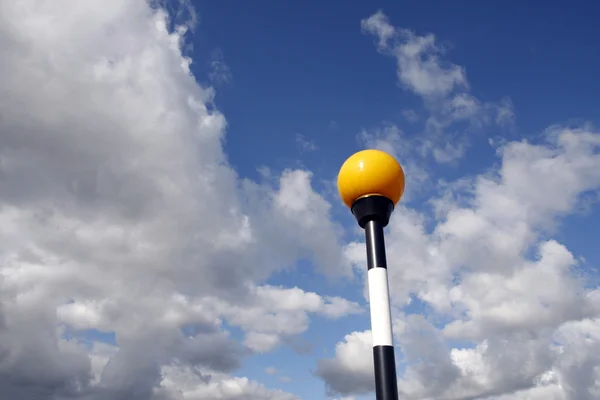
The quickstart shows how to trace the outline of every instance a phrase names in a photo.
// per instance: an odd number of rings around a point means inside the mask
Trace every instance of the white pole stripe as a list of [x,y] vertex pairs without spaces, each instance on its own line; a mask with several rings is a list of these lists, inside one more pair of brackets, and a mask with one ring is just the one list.
[[371,327],[373,339],[373,346],[389,345],[393,346],[391,316],[387,272],[386,268],[375,267],[368,270],[368,281],[371,321]]

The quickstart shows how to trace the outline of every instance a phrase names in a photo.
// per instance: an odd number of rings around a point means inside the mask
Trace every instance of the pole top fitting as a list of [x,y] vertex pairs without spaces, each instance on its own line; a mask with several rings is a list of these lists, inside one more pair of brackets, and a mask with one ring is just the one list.
[[395,158],[383,151],[372,149],[356,152],[346,160],[340,169],[337,180],[338,190],[341,198],[348,208],[352,209],[356,201],[364,197],[378,196],[387,198],[392,204],[392,208],[398,203],[403,194],[405,186],[405,176],[402,168]]
[[366,224],[370,221],[376,221],[383,227],[388,225],[391,215],[394,209],[394,205],[392,201],[386,197],[377,195],[373,195],[371,196],[361,197],[353,203],[351,210],[361,228],[365,229]]

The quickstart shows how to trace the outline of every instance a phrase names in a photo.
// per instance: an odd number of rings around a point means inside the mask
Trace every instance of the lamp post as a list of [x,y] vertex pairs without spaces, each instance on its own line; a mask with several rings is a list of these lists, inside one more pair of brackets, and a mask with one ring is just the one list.
[[392,211],[404,193],[405,179],[401,165],[390,155],[380,150],[364,150],[354,154],[345,161],[338,174],[338,191],[344,203],[350,208],[360,227],[365,229],[371,325],[372,333],[376,396],[376,400],[398,400],[397,380],[394,350],[384,237],[384,227],[388,224]]

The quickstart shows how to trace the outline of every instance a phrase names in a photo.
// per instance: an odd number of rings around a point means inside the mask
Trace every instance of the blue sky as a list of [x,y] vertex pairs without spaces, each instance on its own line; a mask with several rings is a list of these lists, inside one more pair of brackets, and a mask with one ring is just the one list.
[[[406,399],[582,400],[600,397],[600,372],[595,376],[587,366],[600,366],[600,261],[594,240],[600,233],[600,79],[600,30],[596,28],[600,6],[590,1],[549,1],[538,4],[514,1],[289,1],[103,0],[58,0],[42,6],[35,0],[0,5],[0,74],[0,320],[0,354],[11,354],[10,362],[0,359],[0,398],[93,400],[120,395],[132,400],[358,400],[373,398],[368,302],[364,299],[364,235],[338,197],[335,181],[342,162],[357,150],[375,147],[391,152],[405,168],[408,188],[386,232],[400,393]],[[178,25],[194,27],[181,35]]]
[[[381,8],[395,25],[411,29],[421,34],[432,33],[449,46],[448,60],[465,67],[474,95],[486,100],[496,100],[508,95],[518,111],[517,137],[534,135],[551,124],[580,119],[599,119],[600,110],[595,99],[600,83],[595,79],[598,63],[596,44],[600,34],[594,26],[595,4],[588,2],[549,2],[535,9],[521,2],[468,4],[459,2],[373,2],[363,4],[333,1],[324,3],[306,2],[291,4],[276,2],[234,4],[223,1],[196,4],[201,22],[193,39],[196,61],[194,71],[201,77],[207,73],[203,55],[220,48],[233,76],[232,84],[219,89],[217,102],[229,121],[227,148],[230,159],[242,171],[250,171],[263,164],[284,168],[299,160],[313,170],[329,174],[357,147],[355,136],[362,129],[373,129],[384,121],[403,122],[400,113],[403,108],[420,108],[420,100],[396,86],[394,60],[376,55],[372,37],[361,34],[360,20]],[[308,140],[315,140],[325,157],[318,154],[300,155],[294,139],[299,132]],[[336,122],[338,130],[327,129],[332,121]]]
[[[332,180],[346,157],[364,146],[356,139],[361,131],[381,128],[386,122],[398,125],[409,135],[419,135],[421,126],[406,121],[401,111],[409,108],[423,113],[422,99],[398,86],[393,58],[377,54],[373,37],[361,33],[360,20],[381,9],[394,24],[422,34],[433,33],[448,49],[444,59],[465,67],[472,94],[487,102],[509,97],[514,106],[517,122],[510,130],[492,128],[470,139],[471,145],[464,159],[451,165],[429,166],[439,180],[481,173],[498,161],[487,138],[499,135],[509,140],[529,139],[535,142],[546,127],[555,124],[597,121],[600,117],[600,82],[597,78],[600,62],[597,44],[600,37],[595,21],[598,5],[583,1],[567,2],[551,1],[538,8],[518,1],[495,2],[374,1],[370,2],[241,2],[194,2],[200,17],[199,25],[192,37],[194,63],[192,69],[198,77],[206,76],[209,68],[206,56],[218,50],[231,73],[230,82],[217,85],[216,103],[228,119],[226,153],[240,175],[256,179],[258,167],[265,165],[277,170],[300,167],[313,171],[317,189],[322,181]],[[347,331],[369,329],[368,314],[336,321],[315,319],[304,337],[315,344],[312,355],[300,355],[286,348],[261,357],[249,359],[240,373],[296,393],[303,398],[321,398],[323,384],[311,375],[314,356],[326,356]],[[585,254],[590,262],[598,262],[597,254],[576,237],[597,234],[598,212],[591,211],[566,223],[555,235],[577,254]],[[298,271],[273,278],[274,284],[297,285],[307,290],[344,296],[360,302],[360,286],[353,284],[327,283],[320,278],[307,276],[300,271],[310,266],[302,264]],[[350,230],[354,220],[332,195],[335,217]],[[276,366],[294,381],[283,383],[265,375],[264,366]],[[418,209],[426,206],[427,192],[413,200],[412,206]],[[306,151],[298,141],[298,134],[317,148]]]
[[[275,170],[300,166],[314,172],[317,187],[324,180],[332,180],[346,157],[364,146],[356,138],[361,131],[380,128],[387,123],[397,124],[409,135],[418,135],[422,126],[409,123],[402,115],[402,109],[423,110],[421,99],[397,85],[394,59],[376,54],[373,37],[361,33],[360,20],[378,10],[384,11],[395,25],[413,30],[419,34],[432,33],[449,48],[445,60],[465,67],[472,93],[483,100],[493,101],[506,97],[515,105],[516,123],[511,130],[489,129],[483,134],[472,137],[468,157],[452,166],[429,165],[439,179],[451,179],[484,171],[496,162],[493,148],[488,145],[488,138],[499,135],[509,140],[538,140],[544,129],[554,124],[577,124],[600,120],[600,106],[596,93],[600,92],[600,81],[596,78],[600,63],[597,46],[600,36],[593,20],[599,6],[587,1],[564,2],[552,1],[534,9],[519,1],[495,3],[379,1],[363,4],[334,1],[323,3],[309,1],[291,4],[276,2],[234,4],[223,2],[194,3],[200,16],[198,29],[191,37],[194,73],[199,81],[206,82],[214,52],[220,52],[231,73],[231,82],[217,85],[216,103],[228,119],[228,128],[225,148],[231,162],[242,177],[258,178],[257,168],[266,165]],[[305,151],[297,136],[317,147],[316,151]],[[338,207],[338,203],[333,192],[330,200]],[[338,216],[344,221],[343,208]]]

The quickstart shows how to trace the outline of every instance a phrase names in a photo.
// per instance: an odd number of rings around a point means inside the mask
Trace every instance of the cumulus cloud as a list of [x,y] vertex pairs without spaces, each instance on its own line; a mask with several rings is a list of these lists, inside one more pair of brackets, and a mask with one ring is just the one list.
[[[230,375],[249,351],[265,351],[308,329],[308,313],[318,313],[333,318],[360,311],[357,305],[340,298],[330,298],[300,290],[262,286],[271,273],[292,266],[298,257],[312,258],[326,275],[346,274],[350,271],[341,254],[337,226],[328,222],[330,205],[311,188],[311,173],[299,170],[285,171],[274,183],[240,180],[229,164],[221,146],[228,123],[213,105],[214,89],[199,86],[190,72],[190,59],[181,54],[185,27],[170,28],[173,22],[158,2],[107,0],[98,1],[52,0],[0,1],[0,208],[0,392],[6,398],[33,399],[251,399],[293,399],[289,394],[269,390],[253,382]],[[234,340],[223,326],[224,320],[243,329],[247,336],[245,346]],[[274,323],[268,331],[259,325],[266,320]],[[193,12],[187,1],[178,10]],[[200,367],[209,373],[191,373]]]
[[372,350],[372,342],[371,331],[353,332],[345,336],[344,341],[337,343],[335,350],[335,357],[331,359],[323,359],[318,361],[317,370],[314,372],[326,382],[328,393],[332,395],[337,393],[342,395],[353,394],[363,394],[371,392],[374,388],[374,384]]
[[268,286],[262,286],[254,289],[253,300],[248,299],[244,304],[223,304],[219,299],[213,299],[219,309],[218,313],[226,318],[231,325],[241,327],[246,333],[246,344],[249,348],[259,352],[263,352],[271,350],[285,339],[304,332],[308,328],[309,320],[309,313],[316,313],[331,318],[338,318],[342,316],[358,313],[362,311],[359,305],[339,297],[323,297],[313,293],[308,293],[298,288],[287,289]]
[[163,382],[163,387],[156,391],[156,398],[203,400],[299,400],[298,396],[279,390],[269,389],[257,382],[238,377],[230,377],[222,374],[174,367],[166,367],[163,371],[165,378]]
[[245,378],[231,377],[218,373],[196,369],[176,367],[164,367],[163,372],[165,377],[162,387],[156,390],[155,397],[159,399],[180,399],[203,400],[260,400],[264,399],[273,400],[299,400],[298,397],[280,390],[268,389],[263,385]]
[[[190,71],[191,60],[182,54],[186,30],[197,26],[191,2],[181,0],[174,14],[166,14],[163,1],[0,1],[0,311],[0,392],[4,397],[29,400],[66,399],[92,400],[255,399],[292,400],[298,397],[234,375],[244,356],[292,343],[308,328],[311,315],[338,318],[363,311],[358,303],[305,290],[267,285],[266,279],[302,258],[311,258],[324,275],[352,276],[354,266],[364,273],[364,243],[340,244],[340,228],[330,219],[330,204],[312,188],[310,171],[290,170],[257,182],[237,177],[221,147],[228,123],[214,105],[215,90],[198,85]],[[401,374],[398,386],[406,398],[469,399],[473,398],[596,399],[599,395],[600,291],[588,287],[577,269],[582,261],[551,235],[561,219],[581,207],[584,194],[597,192],[600,182],[599,134],[591,128],[571,129],[551,127],[541,143],[508,141],[499,147],[500,167],[444,186],[432,202],[433,214],[399,206],[388,229],[389,264]],[[486,103],[471,96],[464,68],[440,61],[444,50],[432,35],[421,36],[393,27],[380,12],[362,22],[364,31],[376,35],[378,48],[398,60],[398,81],[422,98],[430,114],[427,131],[436,133],[461,120],[471,126],[510,121],[513,112],[509,102]],[[370,331],[349,333],[336,347],[334,358],[319,361],[316,373],[326,381],[330,395],[368,394],[373,388]],[[441,162],[461,156],[465,143],[428,136],[417,144]],[[398,128],[390,127],[362,139],[401,156],[411,151]],[[404,314],[401,310],[415,298],[427,304],[430,318]],[[416,164],[408,172],[418,185],[428,174]],[[243,341],[234,340],[226,326],[241,328]]]
[[[405,398],[415,399],[432,398],[440,399],[515,398],[591,399],[597,397],[600,389],[597,333],[600,326],[599,290],[588,284],[579,259],[553,237],[562,218],[578,211],[581,202],[600,189],[600,133],[590,128],[569,128],[551,127],[545,133],[543,141],[536,143],[524,141],[508,142],[498,148],[499,166],[485,173],[441,187],[439,196],[432,200],[433,215],[401,206],[394,213],[386,237],[392,301],[397,317],[394,327],[403,368],[399,378],[399,389]],[[342,394],[360,393],[359,387],[345,392],[340,376],[352,365],[342,352],[334,358],[320,362],[331,367],[327,374],[321,374],[331,388]],[[365,269],[364,243],[357,242],[349,245],[346,251],[361,272]],[[411,303],[413,295],[428,307],[427,317],[397,312]],[[348,337],[338,347],[370,357],[370,347]],[[372,376],[372,371],[365,367],[364,371],[354,371],[354,383]]]

